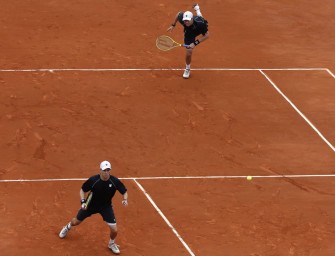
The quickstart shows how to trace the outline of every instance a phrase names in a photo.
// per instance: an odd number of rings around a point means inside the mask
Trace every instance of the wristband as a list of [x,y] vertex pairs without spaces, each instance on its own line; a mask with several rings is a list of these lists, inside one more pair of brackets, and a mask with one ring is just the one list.
[[194,45],[196,46],[201,43],[200,42],[199,40],[195,40]]

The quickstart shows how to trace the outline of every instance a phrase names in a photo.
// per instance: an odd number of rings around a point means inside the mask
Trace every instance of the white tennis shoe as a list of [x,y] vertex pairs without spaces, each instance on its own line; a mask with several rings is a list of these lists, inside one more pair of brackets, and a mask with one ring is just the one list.
[[196,12],[197,16],[201,16],[202,18],[201,10],[200,12],[200,7],[197,3],[193,5],[193,7]]
[[59,237],[63,239],[63,237],[64,239],[71,228],[71,225],[70,227],[68,223],[67,225],[63,227],[59,234]]
[[109,250],[110,248],[114,254],[120,254],[120,251],[118,247],[115,243],[109,243],[108,246]]
[[190,69],[185,69],[183,74],[183,78],[188,79],[190,75]]

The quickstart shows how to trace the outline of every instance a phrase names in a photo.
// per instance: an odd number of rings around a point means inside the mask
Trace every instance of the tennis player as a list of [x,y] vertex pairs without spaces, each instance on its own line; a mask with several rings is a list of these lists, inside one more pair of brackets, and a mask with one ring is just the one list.
[[[110,172],[112,168],[110,162],[104,160],[100,165],[100,174],[92,176],[87,180],[83,184],[80,191],[81,207],[76,216],[66,225],[62,229],[59,234],[59,238],[65,238],[67,234],[73,226],[77,226],[88,217],[89,217],[93,214],[99,213],[110,228],[110,239],[107,247],[110,248],[114,254],[120,254],[120,250],[116,244],[115,239],[117,235],[117,226],[112,205],[112,198],[118,190],[123,196],[122,204],[127,207],[128,203],[128,195],[127,190],[123,183],[117,178],[111,175]],[[85,193],[89,192],[93,194],[92,198],[88,206],[85,201]]]
[[[189,45],[186,48],[186,54],[185,58],[186,66],[183,74],[183,78],[187,79],[190,77],[191,63],[192,55],[194,47],[201,43],[209,37],[208,26],[208,22],[202,16],[199,5],[195,4],[193,7],[197,15],[193,17],[193,13],[189,11],[183,12],[178,12],[175,19],[167,30],[168,31],[172,32],[176,25],[178,21],[184,28],[184,44]],[[196,39],[199,35],[203,35],[197,39]]]

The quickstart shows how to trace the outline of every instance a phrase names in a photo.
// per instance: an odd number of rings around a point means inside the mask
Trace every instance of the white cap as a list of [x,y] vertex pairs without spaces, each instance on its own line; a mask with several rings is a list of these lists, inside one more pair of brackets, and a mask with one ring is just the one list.
[[184,20],[190,21],[193,17],[193,13],[189,11],[187,11],[183,13],[183,19],[181,20],[186,21]]
[[104,162],[101,162],[100,167],[101,170],[103,171],[107,169],[112,169],[111,166],[110,162],[106,161],[102,161]]

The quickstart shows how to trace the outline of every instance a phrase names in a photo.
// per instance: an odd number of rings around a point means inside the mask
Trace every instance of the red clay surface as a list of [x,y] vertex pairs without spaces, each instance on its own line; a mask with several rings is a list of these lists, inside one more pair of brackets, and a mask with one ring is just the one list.
[[[181,79],[182,71],[42,72],[9,72],[5,70],[68,68],[184,68],[184,53],[182,49],[162,53],[155,48],[155,38],[164,33],[178,10],[188,10],[192,3],[145,1],[138,3],[131,1],[1,1],[0,36],[2,40],[0,50],[0,110],[2,114],[0,118],[0,180],[72,178],[85,179],[97,172],[100,161],[107,159],[113,163],[113,174],[121,178],[155,176],[159,177],[229,175],[335,174],[334,152],[278,92],[259,71],[193,71],[190,80]],[[305,178],[219,179],[186,179],[138,180],[195,255],[256,256],[332,256],[335,250],[333,243],[335,236],[334,177]],[[322,3],[301,1],[219,1],[199,3],[209,23],[210,39],[195,49],[192,68],[312,68],[327,68],[334,73],[334,2],[329,0]],[[1,255],[107,255],[108,229],[99,216],[94,216],[72,230],[64,241],[57,238],[61,227],[77,213],[81,180],[38,182],[0,182],[0,249]],[[133,180],[123,180],[129,190],[129,208],[122,208],[120,195],[115,196],[114,205],[120,233],[117,239],[122,255],[190,255]],[[335,79],[326,71],[272,71],[264,71],[269,77],[322,134],[331,144],[335,145],[334,118]],[[178,41],[183,40],[180,25],[172,35]]]

